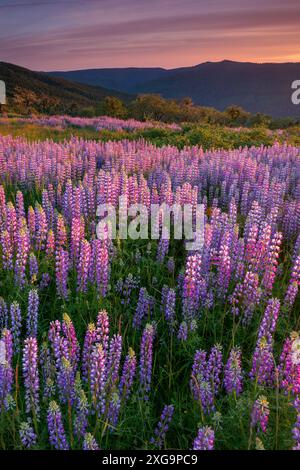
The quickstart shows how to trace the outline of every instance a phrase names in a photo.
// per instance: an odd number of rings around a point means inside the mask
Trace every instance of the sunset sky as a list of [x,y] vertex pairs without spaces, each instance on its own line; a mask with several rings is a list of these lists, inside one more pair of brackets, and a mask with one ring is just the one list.
[[106,67],[149,66],[159,66],[170,68],[226,59],[242,61],[271,62],[300,61],[300,0],[113,0],[0,0],[0,61],[12,62],[36,70],[63,70]]

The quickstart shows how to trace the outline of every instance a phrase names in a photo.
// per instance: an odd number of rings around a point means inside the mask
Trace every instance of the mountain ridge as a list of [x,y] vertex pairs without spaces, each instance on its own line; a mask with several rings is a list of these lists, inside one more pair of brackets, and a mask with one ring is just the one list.
[[209,61],[189,67],[183,67],[172,69],[166,69],[158,67],[151,68],[127,67],[129,68],[87,69],[61,72],[46,72],[52,76],[58,76],[71,79],[77,82],[96,85],[114,85],[113,89],[128,93],[155,93],[160,94],[165,98],[173,98],[178,99],[189,96],[195,104],[212,107],[222,110],[231,105],[238,105],[252,113],[262,112],[275,117],[293,116],[300,117],[300,106],[293,105],[291,99],[291,85],[294,80],[300,79],[300,62],[272,63],[239,62],[226,59],[218,62]]

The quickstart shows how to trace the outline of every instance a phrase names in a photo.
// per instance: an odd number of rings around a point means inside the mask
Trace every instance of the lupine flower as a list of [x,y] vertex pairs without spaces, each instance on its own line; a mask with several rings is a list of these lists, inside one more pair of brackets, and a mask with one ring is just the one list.
[[113,387],[117,380],[118,379],[120,362],[122,349],[122,336],[118,335],[114,335],[111,339],[110,343],[109,354],[107,360],[107,367],[106,372],[107,376],[106,379],[110,387]]
[[103,346],[97,343],[93,350],[91,359],[90,382],[90,387],[93,404],[95,409],[103,413],[105,404],[104,393],[106,375],[105,362],[105,356]]
[[273,335],[275,331],[280,308],[280,301],[277,299],[270,299],[269,301],[259,328],[258,339],[265,337],[268,343],[272,342]]
[[281,387],[290,393],[295,394],[300,394],[300,339],[298,333],[292,332],[289,338],[287,338],[284,344],[280,359],[279,371],[281,380]]
[[242,385],[243,377],[241,365],[241,352],[239,348],[233,348],[230,352],[229,358],[225,367],[224,384],[225,389],[228,394],[234,393],[238,396],[242,392],[243,384]]
[[197,437],[195,439],[193,443],[193,450],[214,450],[215,437],[213,429],[210,427],[207,426],[199,428]]
[[295,260],[294,264],[292,269],[290,282],[285,296],[285,305],[291,308],[294,303],[295,300],[299,289],[300,281],[300,256],[298,256]]
[[222,347],[219,345],[215,345],[211,350],[207,363],[207,374],[209,374],[212,385],[212,387],[214,395],[217,395],[220,385],[221,381],[220,377],[222,370],[223,366],[222,359]]
[[19,433],[21,442],[24,447],[28,449],[29,449],[36,445],[37,441],[37,437],[35,432],[33,428],[29,422],[22,422],[20,425]]
[[27,336],[35,337],[37,336],[38,324],[38,314],[39,302],[39,298],[37,290],[34,289],[29,292],[28,301],[27,322],[26,330],[27,332]]
[[96,250],[95,257],[96,257],[95,262],[95,272],[96,284],[99,292],[101,296],[105,297],[107,292],[108,287],[109,275],[109,256],[107,246],[108,245],[101,240],[97,240]]
[[208,368],[207,359],[207,355],[205,351],[199,350],[195,353],[192,369],[190,384],[191,390],[195,400],[199,403],[204,413],[210,413],[214,408],[214,398],[213,383],[211,375],[210,376],[211,369]]
[[148,294],[147,289],[142,287],[140,290],[138,302],[133,320],[133,327],[136,328],[140,328],[143,320],[148,316],[152,313],[151,312],[153,305],[153,298]]
[[60,363],[59,369],[57,375],[57,383],[59,391],[60,401],[63,403],[73,404],[75,397],[75,392],[74,388],[75,382],[75,370],[69,359],[67,357],[63,356]]
[[109,334],[109,318],[107,313],[106,310],[103,310],[98,313],[97,319],[96,332],[97,338],[97,342],[101,344],[103,348],[103,349],[105,356],[108,350]]
[[193,318],[198,310],[200,300],[201,288],[201,281],[202,281],[200,272],[201,264],[201,258],[198,252],[194,255],[191,255],[187,258],[185,274],[183,288],[183,309],[184,315],[188,318]]
[[12,355],[13,357],[13,341],[11,332],[6,329],[2,329],[1,348],[0,373],[0,405],[5,407],[7,410],[7,400],[10,395],[12,390],[13,380]]
[[124,363],[121,377],[120,382],[119,389],[122,399],[126,400],[129,396],[132,390],[132,387],[136,371],[136,357],[135,353],[132,348],[129,348],[128,355],[127,355]]
[[157,449],[161,449],[167,432],[169,428],[169,425],[172,419],[174,411],[174,406],[172,405],[165,405],[162,412],[159,422],[154,432],[155,436],[156,437],[152,437],[150,441]]
[[56,283],[58,294],[65,300],[68,296],[67,283],[69,267],[69,257],[68,252],[61,248],[56,252]]
[[90,451],[100,450],[100,449],[95,439],[91,433],[86,433],[84,437],[83,446],[83,450],[92,450]]
[[3,329],[8,327],[8,324],[9,320],[7,304],[6,303],[2,297],[0,297],[0,331]]
[[51,401],[49,405],[47,416],[48,429],[49,435],[49,439],[50,443],[55,449],[60,450],[69,450],[69,446],[66,437],[65,433],[62,419],[62,415],[59,407],[55,401]]
[[258,340],[253,356],[252,361],[252,368],[250,373],[250,377],[256,380],[258,384],[263,385],[272,385],[274,381],[274,365],[273,350],[272,345],[268,343],[264,336],[262,339]]
[[140,385],[142,396],[144,400],[148,400],[148,395],[150,390],[151,384],[152,371],[153,349],[153,343],[155,335],[155,327],[151,324],[147,324],[143,332],[141,341],[140,362],[139,367],[140,381]]
[[75,328],[71,319],[68,315],[69,314],[64,313],[63,317],[62,326],[62,331],[67,341],[68,345],[68,357],[74,369],[76,369],[79,358],[79,344],[77,339],[76,334]]
[[37,417],[39,413],[39,385],[38,362],[38,347],[36,338],[30,337],[25,340],[24,344],[23,359],[23,374],[24,378],[25,390],[26,412],[28,413],[32,412],[35,417]]
[[173,328],[175,321],[175,313],[176,295],[174,289],[169,288],[165,285],[162,290],[162,302],[161,309],[164,314],[165,318],[171,329]]
[[9,232],[7,230],[3,230],[1,233],[0,237],[0,241],[2,249],[2,263],[3,269],[6,269],[10,271],[13,269],[13,246]]
[[17,234],[17,250],[15,266],[15,281],[18,286],[24,287],[25,283],[25,270],[29,251],[29,247],[30,243],[28,231],[26,227],[21,227]]
[[269,410],[269,404],[265,396],[261,395],[255,402],[252,410],[251,417],[251,427],[257,429],[257,431],[261,431],[265,433],[267,429],[268,420],[270,411]]
[[18,353],[20,348],[20,339],[22,322],[21,311],[18,303],[17,302],[13,302],[10,307],[11,326],[11,330],[13,338],[14,350],[15,353]]
[[87,288],[87,284],[88,278],[91,259],[91,248],[89,243],[85,238],[81,243],[80,253],[78,266],[77,273],[77,290],[80,292],[86,292]]
[[30,253],[29,260],[29,271],[32,284],[36,279],[38,274],[38,264],[37,259],[34,253]]
[[97,340],[97,332],[94,323],[90,323],[88,326],[85,337],[83,349],[82,354],[82,376],[84,381],[87,382],[90,376],[91,358],[93,349]]

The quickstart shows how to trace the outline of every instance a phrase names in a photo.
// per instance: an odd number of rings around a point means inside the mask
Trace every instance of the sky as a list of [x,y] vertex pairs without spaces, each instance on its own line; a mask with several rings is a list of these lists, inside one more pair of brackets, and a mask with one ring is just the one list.
[[139,67],[158,66],[168,68],[193,65],[208,61],[230,60],[260,62],[300,62],[300,0],[294,0],[32,0],[0,0],[0,60],[17,64],[35,70],[67,70],[110,67]]

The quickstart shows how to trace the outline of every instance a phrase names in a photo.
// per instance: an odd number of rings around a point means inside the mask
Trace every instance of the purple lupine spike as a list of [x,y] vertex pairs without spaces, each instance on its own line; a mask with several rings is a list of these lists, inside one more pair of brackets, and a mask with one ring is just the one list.
[[175,322],[175,315],[176,295],[175,290],[167,287],[168,286],[164,286],[162,290],[162,302],[161,309],[164,314],[165,318],[171,329],[172,330],[174,326]]
[[296,417],[296,421],[294,426],[292,430],[292,434],[294,441],[293,451],[294,450],[300,450],[300,397],[299,399],[298,395],[294,401],[293,405],[296,411],[297,416]]
[[3,328],[0,345],[1,349],[0,374],[0,403],[1,407],[6,405],[7,397],[11,394],[13,382],[13,370],[12,366],[13,348],[13,339],[10,330],[4,329]]
[[47,221],[46,215],[44,209],[38,204],[36,204],[35,213],[35,219],[36,225],[35,236],[36,246],[37,250],[42,250],[45,248],[45,244],[48,230]]
[[105,399],[104,392],[106,375],[105,362],[105,355],[103,347],[101,344],[96,344],[93,350],[92,355],[91,361],[90,382],[90,389],[94,408],[101,413],[105,412],[104,411],[105,405]]
[[286,340],[284,344],[280,359],[279,371],[280,375],[280,385],[287,393],[298,394],[300,393],[300,340],[298,332],[292,332],[290,336]]
[[251,427],[256,429],[257,431],[261,430],[264,434],[265,433],[267,429],[269,414],[270,413],[269,408],[269,404],[265,396],[261,395],[255,402],[251,413]]
[[36,418],[39,414],[39,385],[38,362],[38,347],[36,338],[30,337],[25,340],[24,344],[23,357],[23,372],[25,388],[25,392],[26,412],[28,413],[32,412],[32,413]]
[[34,253],[30,253],[29,258],[29,272],[32,284],[33,283],[34,283],[37,278],[38,274],[38,264],[37,259]]
[[91,247],[89,242],[85,239],[81,242],[79,261],[78,263],[77,274],[77,290],[80,292],[86,292],[87,290],[87,285],[89,273],[91,258]]
[[37,442],[37,436],[31,424],[27,421],[28,422],[22,422],[20,425],[19,433],[21,442],[23,447],[27,449],[29,449],[35,446]]
[[272,344],[268,343],[265,337],[261,338],[263,339],[258,340],[253,356],[252,361],[252,368],[249,375],[252,379],[257,381],[258,384],[263,385],[267,385],[271,386],[274,382],[274,366],[273,349]]
[[83,446],[83,450],[88,450],[93,451],[100,450],[100,449],[95,439],[91,433],[86,433],[84,437]]
[[285,296],[285,304],[288,308],[292,307],[295,301],[296,297],[298,293],[300,282],[300,254],[295,260],[292,269],[290,282]]
[[64,313],[63,316],[62,327],[62,331],[68,343],[68,357],[74,369],[76,369],[78,361],[79,361],[80,350],[78,340],[77,340],[75,328],[71,319],[67,313]]
[[57,383],[59,391],[59,395],[61,403],[65,403],[72,404],[74,403],[75,395],[74,384],[75,386],[75,372],[74,368],[69,359],[63,356],[61,360],[59,369],[57,375]]
[[52,229],[51,228],[48,232],[47,236],[46,245],[46,255],[48,259],[52,259],[53,256],[55,251],[55,237],[54,233]]
[[25,271],[29,250],[30,241],[29,240],[29,235],[27,227],[22,226],[17,233],[17,251],[15,265],[15,280],[16,284],[22,288],[25,284]]
[[111,338],[110,343],[109,352],[107,360],[107,375],[106,379],[110,387],[113,387],[117,380],[118,380],[120,363],[121,358],[122,346],[122,336],[118,335],[115,335]]
[[13,268],[13,246],[9,232],[7,230],[3,230],[0,235],[0,242],[2,249],[2,255],[3,269],[5,269],[11,271]]
[[183,286],[183,312],[185,316],[189,319],[194,317],[198,311],[200,299],[201,286],[200,288],[201,280],[201,276],[200,272],[201,266],[201,257],[199,253],[194,254],[196,255],[189,255],[186,262],[186,267]]
[[163,263],[165,257],[168,253],[169,249],[169,239],[165,239],[161,237],[158,244],[157,253],[157,260],[159,263]]
[[77,266],[79,261],[80,249],[80,243],[82,239],[83,237],[84,239],[84,230],[82,230],[82,222],[80,218],[74,218],[72,219],[71,230],[71,257],[75,267],[76,266]]
[[139,328],[140,328],[144,319],[145,318],[151,314],[152,309],[154,300],[153,299],[148,293],[146,288],[143,287],[140,289],[138,303],[136,309],[133,320],[133,327],[138,329]]
[[109,255],[107,246],[107,242],[100,240],[95,241],[96,245],[95,251],[96,249],[95,257],[96,255],[95,264],[95,276],[97,288],[101,297],[105,297],[107,293],[109,277]]
[[241,365],[241,350],[238,348],[233,348],[230,352],[229,358],[227,362],[225,367],[224,380],[224,385],[225,389],[228,394],[235,393],[237,397],[242,392],[243,384],[243,375]]
[[192,368],[191,378],[190,383],[190,387],[195,400],[199,403],[204,413],[210,413],[214,408],[214,395],[212,387],[213,384],[207,367],[207,356],[206,352],[201,350],[197,350],[194,357],[194,362]]
[[174,411],[174,406],[172,405],[165,405],[162,412],[160,419],[154,433],[155,436],[150,439],[151,444],[157,449],[161,449],[163,445],[165,438],[167,432],[169,428],[169,425],[172,419]]
[[69,450],[69,445],[67,441],[65,433],[63,424],[61,411],[58,405],[55,401],[51,401],[48,408],[47,418],[49,437],[50,444],[57,450]]
[[135,353],[132,348],[129,348],[128,355],[127,355],[124,363],[121,377],[119,387],[120,394],[123,400],[127,400],[132,390],[132,387],[136,371],[136,366],[137,362]]
[[39,302],[39,298],[38,293],[36,289],[34,289],[29,292],[28,301],[27,322],[26,328],[27,336],[36,337],[37,337],[38,325],[38,316]]
[[212,428],[207,426],[199,428],[197,437],[195,439],[193,443],[193,450],[214,450],[215,438],[214,432]]
[[108,350],[109,334],[109,319],[108,314],[106,310],[103,310],[98,313],[97,320],[96,331],[97,337],[97,341],[101,344],[103,348],[104,354],[106,354]]
[[221,379],[220,377],[222,370],[223,366],[222,357],[222,347],[219,345],[215,345],[211,350],[207,363],[207,374],[209,374],[212,385],[212,388],[214,395],[217,395],[221,383]]
[[269,299],[264,315],[259,328],[258,339],[265,337],[267,340],[267,342],[272,342],[273,335],[275,331],[280,309],[280,300],[273,298]]
[[20,339],[22,323],[22,319],[20,307],[18,303],[17,302],[13,302],[10,307],[10,308],[11,330],[13,338],[14,349],[14,353],[17,354],[20,350]]
[[90,376],[91,360],[92,352],[94,347],[97,340],[97,333],[96,328],[94,323],[90,323],[87,328],[82,353],[82,376],[84,381],[86,382],[88,381]]
[[155,328],[153,324],[147,324],[143,332],[141,341],[140,360],[139,368],[140,380],[140,386],[142,397],[146,402],[149,398],[149,394],[151,386],[152,371],[153,351],[153,345],[155,334]]
[[61,298],[66,299],[68,296],[67,282],[68,278],[69,264],[69,257],[68,252],[61,248],[56,251],[56,264],[55,268],[56,272],[56,283],[58,294]]
[[2,297],[0,297],[0,331],[3,329],[8,327],[9,319],[7,304],[6,303]]
[[23,194],[21,191],[17,191],[16,196],[16,212],[19,219],[25,217],[24,203],[24,199]]

